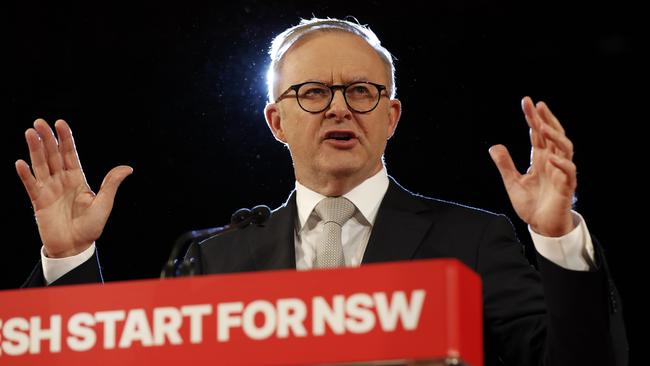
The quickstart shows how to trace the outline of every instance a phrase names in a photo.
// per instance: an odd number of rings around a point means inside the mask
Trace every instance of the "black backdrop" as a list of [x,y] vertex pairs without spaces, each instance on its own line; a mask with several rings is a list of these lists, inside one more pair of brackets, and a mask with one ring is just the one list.
[[361,23],[368,23],[396,58],[398,95],[405,109],[396,136],[390,141],[386,156],[388,172],[413,191],[507,214],[514,222],[523,243],[532,250],[526,228],[515,216],[487,150],[494,142],[508,145],[521,171],[526,169],[529,156],[528,130],[518,104],[523,95],[545,100],[563,123],[576,148],[575,160],[579,168],[578,209],[586,218],[589,228],[603,243],[622,294],[628,320],[636,310],[631,287],[642,271],[633,271],[632,258],[643,249],[635,233],[642,223],[635,224],[630,204],[641,199],[637,187],[637,145],[632,142],[648,118],[636,112],[642,100],[632,89],[645,86],[640,81],[640,12],[619,2],[588,5],[573,9],[544,2],[536,4],[442,1],[426,4],[368,2],[311,6],[308,2],[244,1],[237,5],[162,4],[154,2],[126,6],[90,4],[74,5],[22,3],[4,6],[9,19],[2,80],[10,94],[4,113],[3,139],[10,151],[3,155],[5,201],[8,205],[0,278],[0,289],[18,288],[38,260],[39,240],[30,203],[12,166],[15,159],[28,157],[23,134],[35,118],[65,119],[71,124],[90,187],[97,190],[106,172],[117,164],[130,164],[135,170],[119,190],[114,211],[98,244],[107,281],[157,276],[176,236],[187,230],[225,224],[234,210],[263,203],[277,208],[294,185],[289,152],[273,139],[264,122],[266,50],[273,36],[303,17],[357,17]]

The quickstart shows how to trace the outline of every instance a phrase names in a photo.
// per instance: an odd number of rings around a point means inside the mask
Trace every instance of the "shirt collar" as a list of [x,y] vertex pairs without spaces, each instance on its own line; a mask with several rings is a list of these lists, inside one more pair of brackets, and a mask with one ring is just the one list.
[[[380,171],[357,186],[343,196],[351,201],[368,222],[373,225],[381,202],[388,188],[389,182],[385,165]],[[302,185],[296,180],[295,184],[296,188],[296,201],[298,213],[299,225],[298,231],[302,229],[312,213],[315,207],[325,196],[310,189]]]

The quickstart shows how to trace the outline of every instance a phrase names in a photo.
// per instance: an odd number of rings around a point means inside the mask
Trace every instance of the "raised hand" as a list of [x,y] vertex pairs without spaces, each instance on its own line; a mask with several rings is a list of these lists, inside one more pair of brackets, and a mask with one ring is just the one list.
[[48,257],[59,258],[75,255],[86,249],[101,235],[113,206],[114,199],[119,185],[134,170],[128,166],[119,166],[112,169],[105,177],[98,193],[94,194],[87,183],[79,160],[70,128],[64,120],[58,120],[55,124],[58,141],[49,125],[42,119],[37,119],[34,123],[34,128],[28,129],[25,133],[32,165],[32,171],[24,160],[16,160],[16,170],[30,198],[35,214],[41,239]]
[[531,161],[527,173],[522,175],[518,172],[507,149],[502,144],[490,147],[490,154],[500,173],[513,207],[520,218],[531,226],[534,231],[544,236],[555,237],[564,235],[571,231],[574,227],[571,211],[575,190],[577,185],[576,168],[572,160],[573,154],[573,143],[565,136],[565,132],[560,123],[544,102],[538,102],[536,106],[528,96],[522,100],[522,108],[527,122],[530,128],[531,147]]

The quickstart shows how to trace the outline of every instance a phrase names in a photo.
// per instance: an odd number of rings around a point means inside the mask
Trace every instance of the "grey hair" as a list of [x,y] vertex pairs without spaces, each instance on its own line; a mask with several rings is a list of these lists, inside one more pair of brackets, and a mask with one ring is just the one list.
[[351,21],[332,18],[314,18],[310,19],[301,19],[299,24],[287,29],[275,37],[271,44],[269,51],[271,61],[267,73],[267,83],[269,102],[273,103],[276,98],[275,84],[282,60],[286,53],[294,44],[307,35],[317,31],[327,31],[331,30],[347,32],[358,36],[365,40],[377,53],[388,68],[390,79],[388,87],[391,98],[394,98],[396,94],[394,58],[386,48],[382,46],[379,39],[373,31],[366,25],[362,25],[355,19],[356,23]]

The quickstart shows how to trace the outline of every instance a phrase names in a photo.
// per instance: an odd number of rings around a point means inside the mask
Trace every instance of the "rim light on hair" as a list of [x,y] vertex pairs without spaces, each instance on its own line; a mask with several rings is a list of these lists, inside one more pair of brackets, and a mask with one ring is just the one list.
[[354,19],[357,23],[349,21],[331,18],[313,18],[308,20],[304,19],[297,25],[287,29],[273,39],[269,53],[271,60],[267,73],[267,77],[268,99],[270,104],[276,100],[276,96],[278,92],[276,82],[276,76],[279,71],[283,57],[292,46],[301,39],[310,34],[316,31],[341,31],[351,33],[360,37],[366,41],[377,53],[385,64],[387,69],[389,84],[387,88],[390,94],[390,98],[394,98],[396,94],[394,58],[390,52],[382,46],[379,39],[376,35],[368,26],[360,24]]

